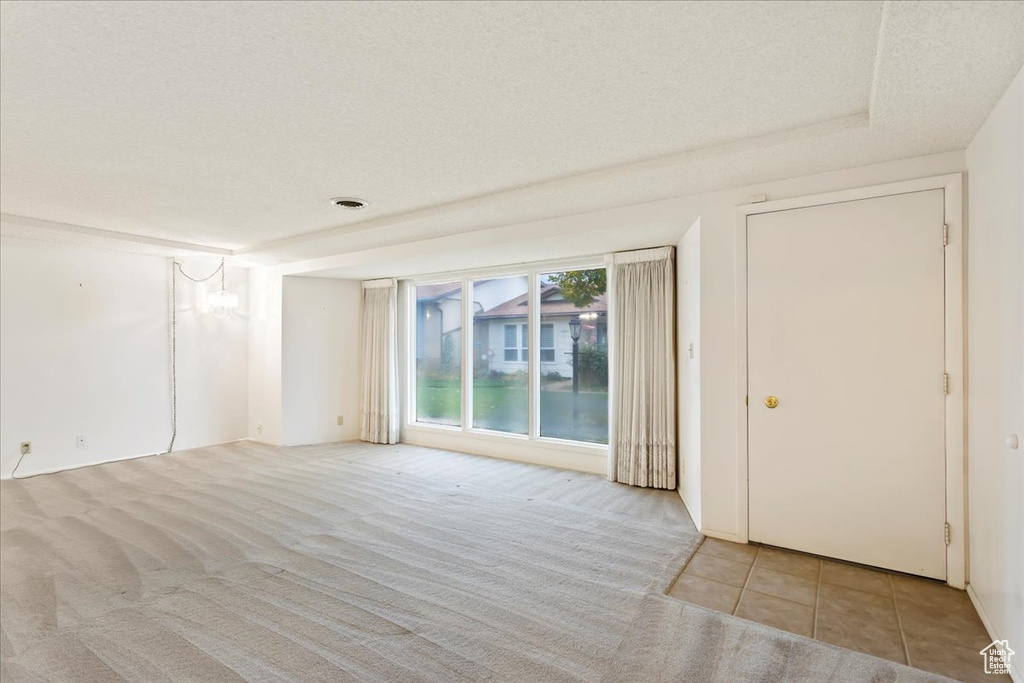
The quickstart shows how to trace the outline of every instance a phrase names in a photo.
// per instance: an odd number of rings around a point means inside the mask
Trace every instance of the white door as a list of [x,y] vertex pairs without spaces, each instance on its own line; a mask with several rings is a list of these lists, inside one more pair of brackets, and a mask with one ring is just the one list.
[[[932,190],[748,216],[747,222],[749,538],[754,541],[945,580],[944,305],[943,190]],[[778,398],[775,409],[765,405],[769,395]]]

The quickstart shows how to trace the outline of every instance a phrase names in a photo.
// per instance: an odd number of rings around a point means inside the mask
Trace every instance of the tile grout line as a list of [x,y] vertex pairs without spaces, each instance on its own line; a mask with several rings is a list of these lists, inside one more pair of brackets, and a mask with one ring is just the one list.
[[759,545],[755,554],[752,559],[745,578],[744,585],[742,586],[732,610],[730,614],[734,616],[743,597],[747,591],[747,587],[755,565],[758,556],[759,556],[761,549]]
[[907,665],[912,666],[908,645],[902,622],[895,591],[895,586],[893,580],[893,574],[888,575],[892,601],[902,644]]
[[817,640],[818,620],[819,607],[823,570],[824,564],[819,557],[819,567],[818,576],[815,593],[815,597],[813,618],[811,638]]

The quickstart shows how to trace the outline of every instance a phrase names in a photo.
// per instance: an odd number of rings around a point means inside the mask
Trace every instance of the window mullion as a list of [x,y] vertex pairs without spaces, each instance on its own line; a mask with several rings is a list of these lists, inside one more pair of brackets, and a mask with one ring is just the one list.
[[474,359],[475,359],[473,334],[474,322],[473,287],[472,280],[468,278],[462,278],[462,315],[463,321],[461,339],[462,337],[462,397],[461,426],[463,431],[468,431],[472,428],[473,385]]
[[404,379],[404,389],[402,396],[405,410],[403,424],[408,424],[416,422],[417,411],[416,396],[417,381],[416,374],[416,342],[419,331],[416,318],[417,308],[415,299],[416,287],[407,284],[399,289],[401,295],[400,300],[404,310],[404,319],[406,323],[406,332],[403,345],[405,349],[401,375]]
[[540,315],[539,294],[539,273],[531,270],[528,274],[528,331],[529,337],[528,352],[528,396],[529,424],[528,435],[530,439],[538,438],[540,426],[539,404],[540,368],[540,357],[539,344],[540,330],[539,319]]

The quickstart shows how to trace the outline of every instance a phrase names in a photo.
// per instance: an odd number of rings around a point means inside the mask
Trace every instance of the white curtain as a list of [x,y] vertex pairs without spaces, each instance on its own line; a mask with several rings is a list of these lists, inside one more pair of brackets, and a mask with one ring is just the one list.
[[360,430],[360,438],[364,441],[383,444],[398,443],[399,431],[397,338],[397,282],[393,280],[375,280],[363,282],[362,331],[362,400]]
[[610,443],[609,479],[636,486],[672,489],[676,488],[676,453],[675,324],[673,247],[617,253],[610,256],[613,339],[612,378],[613,396]]

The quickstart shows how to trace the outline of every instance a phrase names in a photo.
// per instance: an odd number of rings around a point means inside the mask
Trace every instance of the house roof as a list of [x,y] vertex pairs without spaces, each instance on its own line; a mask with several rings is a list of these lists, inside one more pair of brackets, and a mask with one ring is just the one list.
[[[570,301],[554,297],[561,291],[559,286],[552,285],[541,291],[541,315],[572,315],[584,312],[607,313],[607,294],[599,295],[588,307],[578,307]],[[528,294],[523,294],[490,309],[476,314],[475,319],[511,318],[527,316]]]
[[461,283],[450,283],[427,285],[420,285],[416,287],[416,294],[417,300],[435,300],[449,295],[461,289]]

